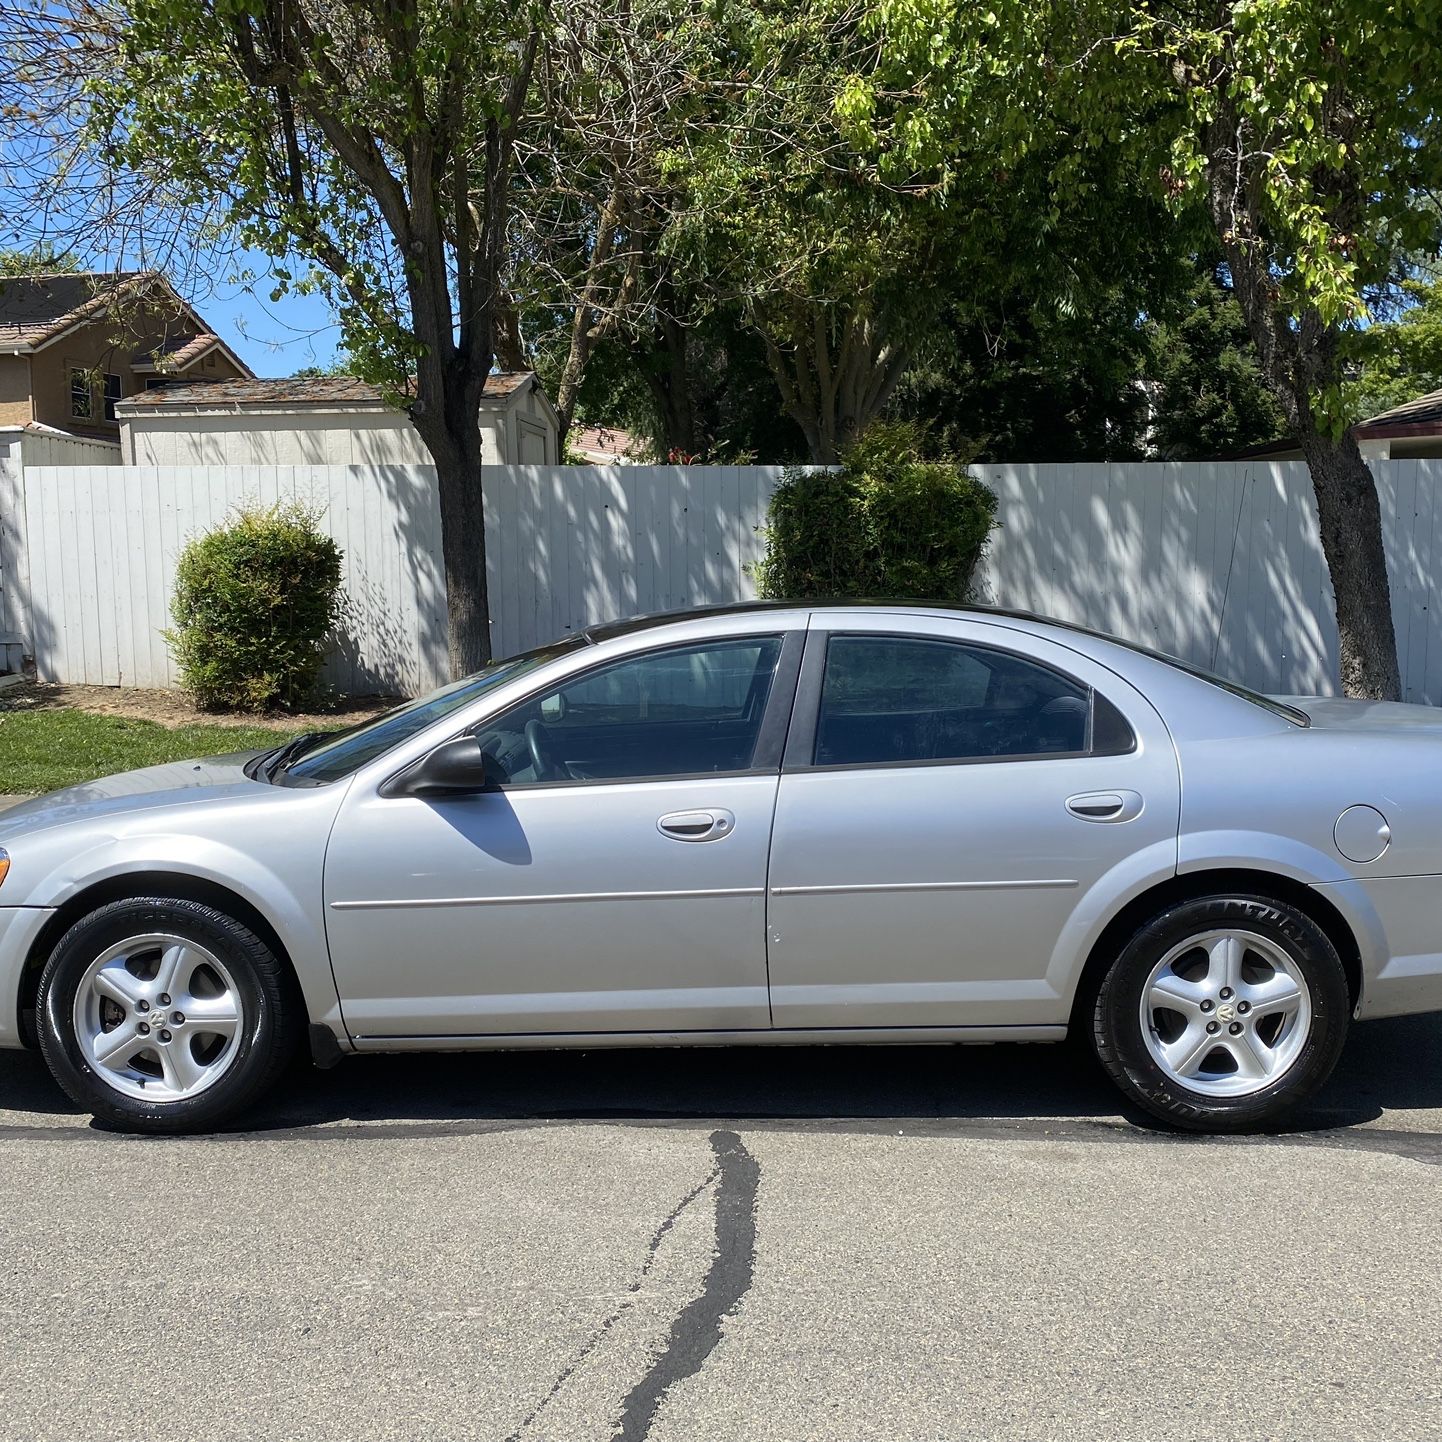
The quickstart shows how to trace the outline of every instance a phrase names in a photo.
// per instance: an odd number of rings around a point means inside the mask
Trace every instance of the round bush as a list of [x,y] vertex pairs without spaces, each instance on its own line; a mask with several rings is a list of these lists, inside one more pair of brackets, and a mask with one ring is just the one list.
[[341,551],[319,528],[319,514],[293,504],[239,509],[225,526],[189,542],[179,559],[171,611],[176,626],[166,635],[180,668],[182,684],[202,709],[254,711],[298,708],[313,697],[328,638],[340,614]]
[[839,470],[788,469],[773,495],[768,512],[767,554],[754,570],[760,596],[770,599],[884,598],[957,602],[968,599],[974,573],[996,521],[996,496],[958,461],[922,460],[923,437],[912,424],[877,422],[846,452]]

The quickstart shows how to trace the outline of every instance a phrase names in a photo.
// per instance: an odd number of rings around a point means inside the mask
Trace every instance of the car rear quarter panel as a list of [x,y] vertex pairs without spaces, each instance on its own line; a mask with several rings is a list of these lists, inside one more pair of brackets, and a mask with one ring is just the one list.
[[[1180,745],[1183,805],[1178,868],[1182,874],[1219,868],[1244,868],[1280,874],[1312,886],[1342,914],[1356,938],[1363,968],[1358,1017],[1376,1017],[1442,1008],[1442,739],[1422,734],[1287,728],[1258,738],[1189,741]],[[1373,806],[1386,818],[1392,837],[1381,857],[1368,863],[1350,860],[1337,849],[1334,830],[1340,814],[1353,805]]]

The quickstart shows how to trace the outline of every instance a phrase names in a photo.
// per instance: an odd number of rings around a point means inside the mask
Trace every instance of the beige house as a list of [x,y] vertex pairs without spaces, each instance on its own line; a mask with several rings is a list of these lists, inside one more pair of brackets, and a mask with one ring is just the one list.
[[[137,465],[430,464],[429,455],[405,412],[387,403],[377,388],[356,378],[340,376],[233,380],[221,382],[166,385],[129,397],[117,406],[123,463]],[[558,462],[559,423],[553,407],[533,372],[491,374],[486,385],[479,414],[486,463],[548,465]]]
[[248,368],[158,274],[151,272],[37,274],[0,280],[0,430],[30,429],[117,444],[121,436],[115,407],[125,399],[166,380],[203,378],[218,380],[250,376]]

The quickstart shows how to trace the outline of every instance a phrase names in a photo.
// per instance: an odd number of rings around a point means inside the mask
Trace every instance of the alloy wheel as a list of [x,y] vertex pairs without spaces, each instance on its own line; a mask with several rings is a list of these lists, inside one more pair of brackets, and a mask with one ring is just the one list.
[[1306,1044],[1311,1027],[1312,1003],[1306,976],[1282,946],[1253,931],[1228,928],[1198,933],[1170,949],[1153,969],[1142,991],[1140,1018],[1144,1040],[1153,1060],[1169,1079],[1190,1090],[1217,1097],[1247,1097],[1273,1084],[1296,1062]]
[[243,1033],[244,1009],[240,991],[225,964],[209,948],[178,935],[159,933],[134,936],[107,949],[88,966],[75,993],[73,1016],[76,1039],[87,1062],[108,1086],[130,1097],[152,1102],[181,1101],[200,1094],[218,1082],[235,1062]]

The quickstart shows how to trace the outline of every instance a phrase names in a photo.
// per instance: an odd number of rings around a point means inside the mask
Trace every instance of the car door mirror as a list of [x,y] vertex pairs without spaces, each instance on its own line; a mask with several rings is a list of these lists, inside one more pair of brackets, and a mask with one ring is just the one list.
[[506,777],[506,772],[494,755],[483,748],[476,736],[466,735],[447,741],[382,785],[379,793],[384,796],[442,797],[475,794],[497,790]]

